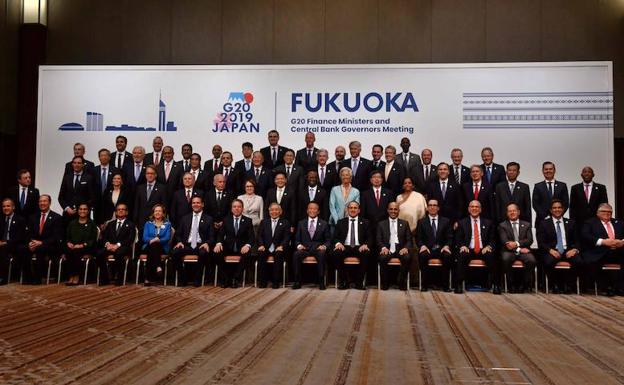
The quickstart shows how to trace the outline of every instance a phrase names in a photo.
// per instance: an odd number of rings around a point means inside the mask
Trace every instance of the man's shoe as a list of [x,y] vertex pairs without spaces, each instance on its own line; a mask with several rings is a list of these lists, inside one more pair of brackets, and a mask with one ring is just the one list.
[[356,283],[355,285],[355,289],[358,290],[366,290],[365,286],[361,283]]
[[459,285],[457,285],[454,290],[454,293],[457,294],[462,294],[463,292],[463,290],[461,286]]
[[198,281],[195,281],[193,284],[193,286],[197,288],[197,287],[201,287],[202,285],[202,283]]
[[422,292],[426,292],[428,291],[428,287],[426,286],[422,286],[421,291]]
[[297,282],[293,283],[292,289],[295,290],[300,289],[301,287],[301,283]]
[[259,288],[266,288],[267,286],[267,282],[260,282],[258,285]]
[[444,287],[443,290],[444,292],[448,292],[447,293],[452,291],[450,287]]
[[382,285],[381,286],[381,290],[385,291],[389,290],[389,286],[386,284]]
[[320,283],[319,285],[319,289],[322,290],[326,290],[326,285],[324,283]]
[[239,288],[240,286],[239,282],[237,281],[239,280],[234,280],[231,287],[234,288]]
[[338,290],[346,290],[347,288],[347,287],[346,283],[342,282],[340,282],[338,286]]
[[501,295],[501,290],[500,286],[496,285],[494,285],[492,291],[494,295]]
[[280,284],[278,283],[272,283],[272,289],[278,289],[280,288]]

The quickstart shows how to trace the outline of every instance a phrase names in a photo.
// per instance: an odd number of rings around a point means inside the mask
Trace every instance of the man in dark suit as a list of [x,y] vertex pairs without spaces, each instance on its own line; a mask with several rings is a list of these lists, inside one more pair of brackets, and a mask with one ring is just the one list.
[[[241,174],[245,175],[252,171],[252,162],[253,164],[252,156],[254,152],[253,149],[253,144],[249,142],[244,142],[242,145],[242,152],[243,158],[235,163],[233,168],[238,169]],[[241,192],[245,189],[241,186]],[[239,182],[244,183],[244,180],[242,180]],[[240,178],[245,179],[247,178]]]
[[341,184],[339,179],[338,174],[340,170],[343,166],[343,162],[345,161],[346,151],[343,146],[337,146],[335,149],[335,160],[327,164],[327,168],[330,169],[336,173],[336,176],[334,180],[335,185]]
[[297,228],[295,234],[295,244],[296,250],[293,256],[293,266],[295,275],[293,289],[297,289],[301,288],[301,273],[303,261],[306,257],[311,256],[315,257],[317,264],[317,271],[319,282],[319,290],[325,290],[326,286],[324,281],[326,261],[326,255],[331,242],[331,238],[329,224],[318,217],[320,211],[318,204],[314,202],[309,202],[307,209],[307,217],[298,222]]
[[224,219],[230,211],[230,207],[231,203],[234,198],[234,194],[226,190],[225,189],[225,180],[223,174],[216,174],[213,178],[213,187],[206,191],[204,199],[206,210],[213,219],[215,230],[218,231],[222,225]]
[[46,194],[42,194],[39,199],[39,211],[31,215],[28,226],[29,232],[28,255],[21,262],[24,282],[34,284],[41,284],[41,279],[45,276],[49,259],[57,259],[60,255],[65,232],[62,217],[50,209],[51,201],[51,197]]
[[242,193],[243,183],[244,170],[239,170],[232,166],[233,159],[232,154],[228,151],[224,151],[221,156],[221,164],[219,168],[219,173],[223,175],[225,182],[225,189],[231,192],[236,196]]
[[[427,203],[427,215],[418,221],[416,241],[419,255],[419,267],[422,273],[421,291],[427,291],[430,280],[430,269],[428,265],[430,259],[439,259],[442,263],[442,276],[447,278],[452,266],[452,225],[449,219],[438,215],[439,209],[437,200],[433,199],[429,199]],[[451,291],[445,278],[443,288],[445,292]],[[456,286],[456,291],[461,290],[461,286]]]
[[59,204],[63,209],[64,224],[67,225],[71,219],[77,215],[77,209],[80,204],[87,203],[92,209],[96,201],[95,183],[92,174],[88,173],[84,170],[84,159],[78,155],[72,161],[73,172],[64,176],[60,189],[58,197]]
[[173,264],[178,272],[179,280],[179,284],[184,287],[187,283],[187,276],[183,259],[185,255],[198,255],[198,260],[197,267],[193,281],[196,287],[203,285],[202,274],[204,267],[208,266],[211,248],[215,242],[214,228],[212,219],[204,210],[204,202],[202,196],[193,196],[190,203],[192,208],[190,212],[186,213],[179,221],[174,239],[174,245],[172,253]]
[[576,277],[581,262],[580,247],[577,243],[577,238],[578,232],[574,221],[563,217],[564,211],[564,207],[563,202],[555,198],[551,201],[550,216],[541,221],[537,233],[538,246],[542,254],[542,258],[546,272],[555,284],[554,291],[556,293],[562,292],[568,293],[571,286],[571,282],[564,282],[563,277],[556,277],[555,265],[560,262],[566,262],[571,265],[573,274],[568,274],[572,278]]
[[[481,212],[479,215],[490,220],[495,220],[494,212],[495,210],[494,190],[483,178],[483,172],[479,165],[473,165],[470,169],[470,179],[463,184],[464,202],[469,202],[473,200],[478,200],[481,205]],[[467,217],[469,214],[466,206],[466,210],[462,212],[462,217]]]
[[7,284],[8,274],[9,259],[14,257],[18,265],[28,257],[28,226],[27,222],[23,217],[16,213],[15,204],[10,198],[5,198],[2,202],[2,216],[0,220],[0,285]]
[[259,151],[255,151],[252,156],[252,166],[250,170],[246,172],[246,176],[245,180],[252,178],[256,181],[256,186],[255,193],[265,199],[267,193],[272,184],[273,174],[263,165],[264,161],[263,154]]
[[329,199],[326,191],[321,188],[318,184],[318,176],[315,170],[311,170],[307,172],[306,179],[306,184],[299,190],[298,199],[298,212],[297,220],[300,220],[306,217],[307,213],[303,208],[307,208],[308,203],[313,202],[319,203],[320,211],[319,217],[327,222],[329,218]]
[[377,244],[380,249],[379,254],[379,260],[381,275],[381,290],[388,290],[389,286],[388,281],[388,262],[393,258],[398,258],[401,263],[400,269],[397,281],[398,285],[401,290],[407,290],[406,279],[411,261],[409,250],[412,246],[412,235],[410,231],[409,224],[405,221],[398,218],[399,211],[397,202],[390,202],[387,209],[389,218],[379,223],[376,235]]
[[396,157],[396,150],[394,146],[390,145],[385,148],[385,157],[384,180],[384,187],[388,188],[393,194],[395,199],[402,191],[403,180],[407,174],[406,175],[406,170],[403,164],[399,164]]
[[460,186],[456,185],[454,180],[449,178],[449,167],[447,163],[441,162],[437,167],[438,178],[429,182],[427,186],[426,193],[428,199],[436,199],[440,208],[439,214],[444,217],[449,219],[453,225],[460,217],[464,206],[463,201],[463,192]]
[[32,180],[30,172],[26,169],[20,169],[17,174],[17,186],[13,186],[7,190],[6,196],[16,203],[16,213],[22,217],[27,218],[34,213],[38,212],[39,190],[32,186]]
[[155,166],[150,165],[146,166],[145,177],[146,181],[144,184],[138,185],[135,191],[135,198],[133,208],[133,222],[136,224],[140,234],[142,234],[144,225],[151,213],[152,207],[157,204],[167,205],[168,199],[165,185],[157,181],[157,171]]
[[[285,256],[288,255],[291,235],[291,224],[285,219],[281,217],[283,211],[278,203],[271,203],[268,210],[269,217],[262,220],[258,232],[258,275],[259,287],[264,288],[267,286],[267,280],[271,280],[273,289],[279,288],[282,280],[282,270]],[[269,256],[273,256],[272,270],[269,272],[267,260]]]
[[[174,161],[174,149],[170,146],[165,146],[162,151],[163,155],[163,159],[156,168],[157,172],[157,182],[165,186],[167,197],[172,197],[175,191],[179,189],[180,182],[184,173],[182,165]],[[169,200],[163,203],[169,208]]]
[[458,148],[454,148],[451,152],[450,156],[452,161],[451,167],[451,176],[456,182],[460,186],[464,183],[470,180],[470,169],[462,164],[463,158],[463,151]]
[[[332,255],[338,271],[338,290],[346,290],[352,283],[359,290],[365,290],[363,282],[371,252],[370,243],[372,236],[371,229],[367,220],[359,216],[360,212],[360,206],[358,202],[353,201],[348,203],[347,208],[347,216],[339,220],[336,225],[336,230],[334,235]],[[345,259],[349,257],[356,257],[359,261],[356,274],[349,279]]]
[[182,168],[183,172],[187,172],[190,171],[191,167],[191,157],[193,153],[193,148],[191,144],[190,143],[186,143],[182,145],[181,150],[182,159],[178,163]]
[[[583,260],[588,268],[588,274],[591,282],[597,282],[599,274],[603,265],[613,263],[622,264],[622,259],[624,256],[624,223],[620,220],[613,218],[613,209],[607,202],[599,205],[596,216],[587,220],[584,224],[582,231],[582,235],[585,246],[583,253]],[[624,293],[622,286],[622,270],[608,271],[606,295],[611,296],[615,294],[623,295]]]
[[219,172],[221,164],[221,156],[223,152],[222,147],[217,144],[212,147],[212,152],[213,158],[206,161],[203,168],[205,172],[209,175],[209,180],[212,181],[212,177]]
[[385,162],[382,158],[384,154],[384,148],[381,144],[376,144],[372,146],[371,154],[372,158],[371,160],[372,166],[372,170],[378,170],[383,172],[385,169]]
[[[102,196],[105,191],[111,187],[112,175],[118,169],[109,163],[111,158],[109,150],[105,149],[100,149],[98,153],[98,157],[100,162],[94,169],[95,181],[95,190],[98,202],[100,201]],[[130,165],[130,169],[132,169],[132,165]]]
[[353,141],[349,143],[349,149],[351,158],[347,159],[342,162],[341,167],[346,167],[352,169],[352,185],[360,191],[362,191],[367,188],[370,173],[372,170],[372,164],[370,160],[361,157],[361,143],[358,141]]
[[268,169],[272,170],[276,167],[284,163],[283,159],[285,152],[288,148],[279,145],[279,132],[276,130],[270,130],[268,133],[268,138],[269,146],[262,148],[261,152],[264,158],[264,166]]
[[192,199],[195,197],[201,197],[202,199],[201,205],[203,210],[203,203],[204,191],[195,187],[196,184],[193,176],[190,172],[186,172],[182,178],[183,187],[175,192],[171,200],[171,204],[169,209],[172,226],[177,229],[183,217],[192,212]]
[[164,144],[161,136],[155,136],[152,143],[153,151],[145,155],[145,165],[153,164],[157,167],[162,159],[162,149]]
[[194,187],[200,190],[204,190],[209,180],[208,178],[208,174],[205,170],[201,169],[201,157],[198,153],[193,153],[190,158],[190,168],[189,172],[193,175],[194,179]]
[[520,219],[527,222],[532,223],[532,215],[530,191],[528,184],[518,181],[517,179],[520,173],[520,165],[515,162],[509,162],[506,166],[506,180],[495,186],[495,196],[497,207],[497,214],[498,222],[504,221],[507,217],[507,208],[510,203],[515,203],[519,208],[521,215]]
[[302,167],[304,171],[308,170],[313,163],[316,159],[318,149],[314,146],[316,138],[314,132],[307,132],[304,139],[306,146],[303,148],[298,150],[296,154],[296,158],[295,162],[298,166]]
[[295,154],[293,150],[287,149],[284,154],[284,163],[278,166],[273,169],[273,173],[274,175],[279,172],[284,173],[287,177],[287,187],[296,194],[303,186],[305,182],[305,172],[304,168],[295,164]]
[[572,186],[570,193],[570,209],[569,213],[570,219],[575,220],[577,227],[582,229],[584,222],[595,216],[599,205],[603,203],[608,203],[608,197],[605,185],[594,182],[594,172],[591,167],[585,166],[581,171],[582,182]]
[[102,247],[97,251],[96,258],[96,262],[100,270],[100,285],[107,285],[109,282],[109,276],[107,259],[110,255],[114,256],[115,261],[113,264],[113,279],[116,285],[121,285],[123,282],[123,274],[126,258],[132,258],[132,247],[136,238],[137,232],[135,225],[127,217],[128,213],[128,209],[125,204],[121,203],[116,206],[115,212],[116,220],[112,220],[107,223],[101,234],[100,241]]
[[[254,233],[252,221],[249,217],[242,215],[243,209],[243,202],[238,199],[234,199],[231,204],[231,214],[225,218],[217,236],[217,242],[214,248],[215,259],[222,277],[221,283],[222,287],[229,287],[238,288],[241,281],[243,272],[249,261],[251,248],[254,243]],[[237,264],[233,274],[229,272],[224,258],[231,255],[240,256],[240,260]]]
[[283,213],[282,216],[288,220],[292,224],[297,223],[297,200],[295,191],[287,186],[287,178],[285,174],[281,172],[277,172],[274,177],[274,188],[269,189],[264,200],[265,211],[264,212],[264,218],[269,216],[268,210],[270,203],[278,203],[282,208]]
[[[394,201],[393,192],[382,185],[383,180],[382,171],[372,171],[370,177],[370,188],[361,193],[360,200],[361,205],[360,207],[361,211],[360,216],[368,220],[373,234],[375,234],[379,223],[388,218],[388,210],[387,210],[389,203]],[[375,238],[370,245],[372,247],[376,247]]]
[[494,154],[492,148],[488,147],[484,147],[481,151],[481,157],[483,161],[481,165],[486,181],[492,186],[497,186],[501,182],[505,181],[505,170],[503,166],[499,164],[493,162],[494,158]]
[[[138,185],[145,183],[145,174],[146,166],[149,165],[145,160],[145,149],[141,146],[135,146],[132,151],[133,161],[133,169],[132,174],[125,176],[124,183],[127,184],[134,194],[134,191]],[[161,158],[158,163],[162,162]]]
[[524,271],[522,285],[518,290],[511,289],[511,292],[518,292],[522,293],[530,287],[531,276],[536,264],[536,260],[530,249],[533,242],[533,237],[531,227],[531,223],[520,219],[520,207],[515,203],[510,203],[507,207],[507,219],[499,224],[498,229],[499,241],[502,249],[501,253],[502,269],[510,282],[512,279],[512,265],[517,260],[524,262]]
[[424,148],[421,153],[422,165],[422,171],[417,174],[416,186],[416,190],[422,193],[426,193],[426,187],[429,181],[437,179],[437,166],[434,164],[432,164],[432,150],[428,148]]
[[126,150],[127,146],[127,138],[122,135],[118,135],[115,140],[116,151],[110,154],[109,155],[109,162],[111,158],[113,161],[113,165],[115,168],[123,171],[124,175],[129,175],[132,173],[133,159],[132,154]]
[[[85,152],[85,146],[81,143],[74,143],[73,149],[74,157],[82,157],[84,161],[84,171],[89,174],[93,176],[94,167],[95,167],[94,163],[84,158]],[[64,170],[64,176],[73,173],[73,167],[72,163],[73,161],[73,157],[71,161],[66,163]]]
[[424,177],[420,174],[422,169],[422,162],[420,156],[416,154],[409,151],[411,144],[409,138],[405,137],[401,139],[400,146],[402,148],[402,152],[400,154],[396,154],[396,163],[403,168],[404,174],[406,176],[410,176],[418,188],[418,181]]
[[458,250],[455,272],[455,287],[462,287],[465,279],[465,272],[467,267],[471,260],[478,259],[484,260],[491,276],[493,294],[500,295],[500,273],[498,261],[494,253],[497,235],[496,231],[496,227],[491,220],[482,216],[482,207],[480,201],[476,200],[471,200],[468,206],[469,216],[460,220],[455,233],[455,245]]
[[328,159],[328,151],[325,149],[319,149],[317,152],[317,161],[310,166],[310,170],[315,170],[319,176],[319,186],[323,189],[329,194],[332,188],[338,184],[338,174],[335,167],[327,163]]
[[534,185],[532,200],[533,208],[536,212],[535,225],[535,229],[539,228],[539,223],[550,215],[550,204],[553,199],[559,199],[563,205],[564,213],[569,208],[569,202],[568,189],[566,183],[554,179],[556,170],[553,162],[547,161],[542,164],[542,172],[545,180]]

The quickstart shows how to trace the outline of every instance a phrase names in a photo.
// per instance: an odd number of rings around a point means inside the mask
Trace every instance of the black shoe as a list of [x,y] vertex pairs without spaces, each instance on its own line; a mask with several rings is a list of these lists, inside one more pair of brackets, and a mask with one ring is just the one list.
[[266,288],[267,286],[267,282],[260,282],[258,285],[259,288]]
[[114,283],[115,286],[121,286],[123,285],[123,281],[119,280],[116,280]]
[[611,288],[608,288],[606,291],[605,295],[609,297],[613,297],[615,295],[615,291]]
[[347,288],[347,287],[346,283],[342,282],[338,284],[338,290],[346,290]]
[[203,284],[199,281],[195,281],[193,284],[194,287],[201,287],[202,285]]
[[324,283],[320,283],[319,286],[319,290],[326,290],[326,285]]
[[292,289],[294,290],[301,289],[301,283],[297,282],[295,283],[293,283]]
[[494,295],[501,295],[501,290],[500,286],[496,285],[494,285],[492,291]]
[[462,294],[463,292],[463,290],[461,286],[459,285],[455,287],[454,292],[456,294]]
[[426,292],[428,291],[428,287],[426,286],[422,286],[421,291],[422,292]]
[[555,286],[552,291],[553,294],[561,294],[561,289],[557,286]]
[[106,286],[110,284],[110,281],[108,280],[100,280],[100,284],[98,285],[102,286]]
[[444,292],[448,292],[447,293],[452,291],[450,287],[444,287],[443,290]]
[[361,283],[356,283],[355,285],[355,289],[358,290],[366,290],[365,286]]
[[278,289],[280,288],[280,284],[278,283],[272,283],[272,289]]
[[230,284],[227,282],[222,282],[220,285],[221,288],[226,288],[230,287]]
[[240,286],[240,284],[238,280],[234,280],[231,287],[234,288],[239,288]]
[[389,290],[389,286],[386,284],[382,285],[381,286],[381,290],[385,291]]
[[7,283],[7,281],[3,279],[0,278],[0,286],[8,284]]

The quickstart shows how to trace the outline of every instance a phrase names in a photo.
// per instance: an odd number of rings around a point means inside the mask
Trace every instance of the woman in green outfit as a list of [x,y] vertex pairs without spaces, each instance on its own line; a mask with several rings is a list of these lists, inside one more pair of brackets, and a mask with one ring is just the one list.
[[85,203],[79,205],[78,210],[78,217],[70,222],[67,229],[66,245],[65,257],[67,262],[69,278],[66,284],[73,286],[79,284],[81,261],[87,255],[92,255],[96,244],[98,234],[95,222],[89,218],[90,207]]

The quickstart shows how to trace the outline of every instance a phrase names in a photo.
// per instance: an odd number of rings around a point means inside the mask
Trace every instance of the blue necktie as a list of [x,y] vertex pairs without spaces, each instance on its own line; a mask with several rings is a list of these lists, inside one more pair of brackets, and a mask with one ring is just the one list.
[[23,209],[25,205],[26,199],[26,188],[22,188],[22,190],[20,198],[20,208]]
[[556,247],[560,254],[563,254],[565,251],[563,244],[562,230],[560,224],[560,223],[559,219],[556,223],[556,230],[557,242]]
[[107,172],[106,168],[104,168],[102,169],[101,182],[101,188],[102,192],[104,192],[107,186]]
[[491,183],[491,169],[490,167],[486,167],[486,177],[488,181],[488,183]]

